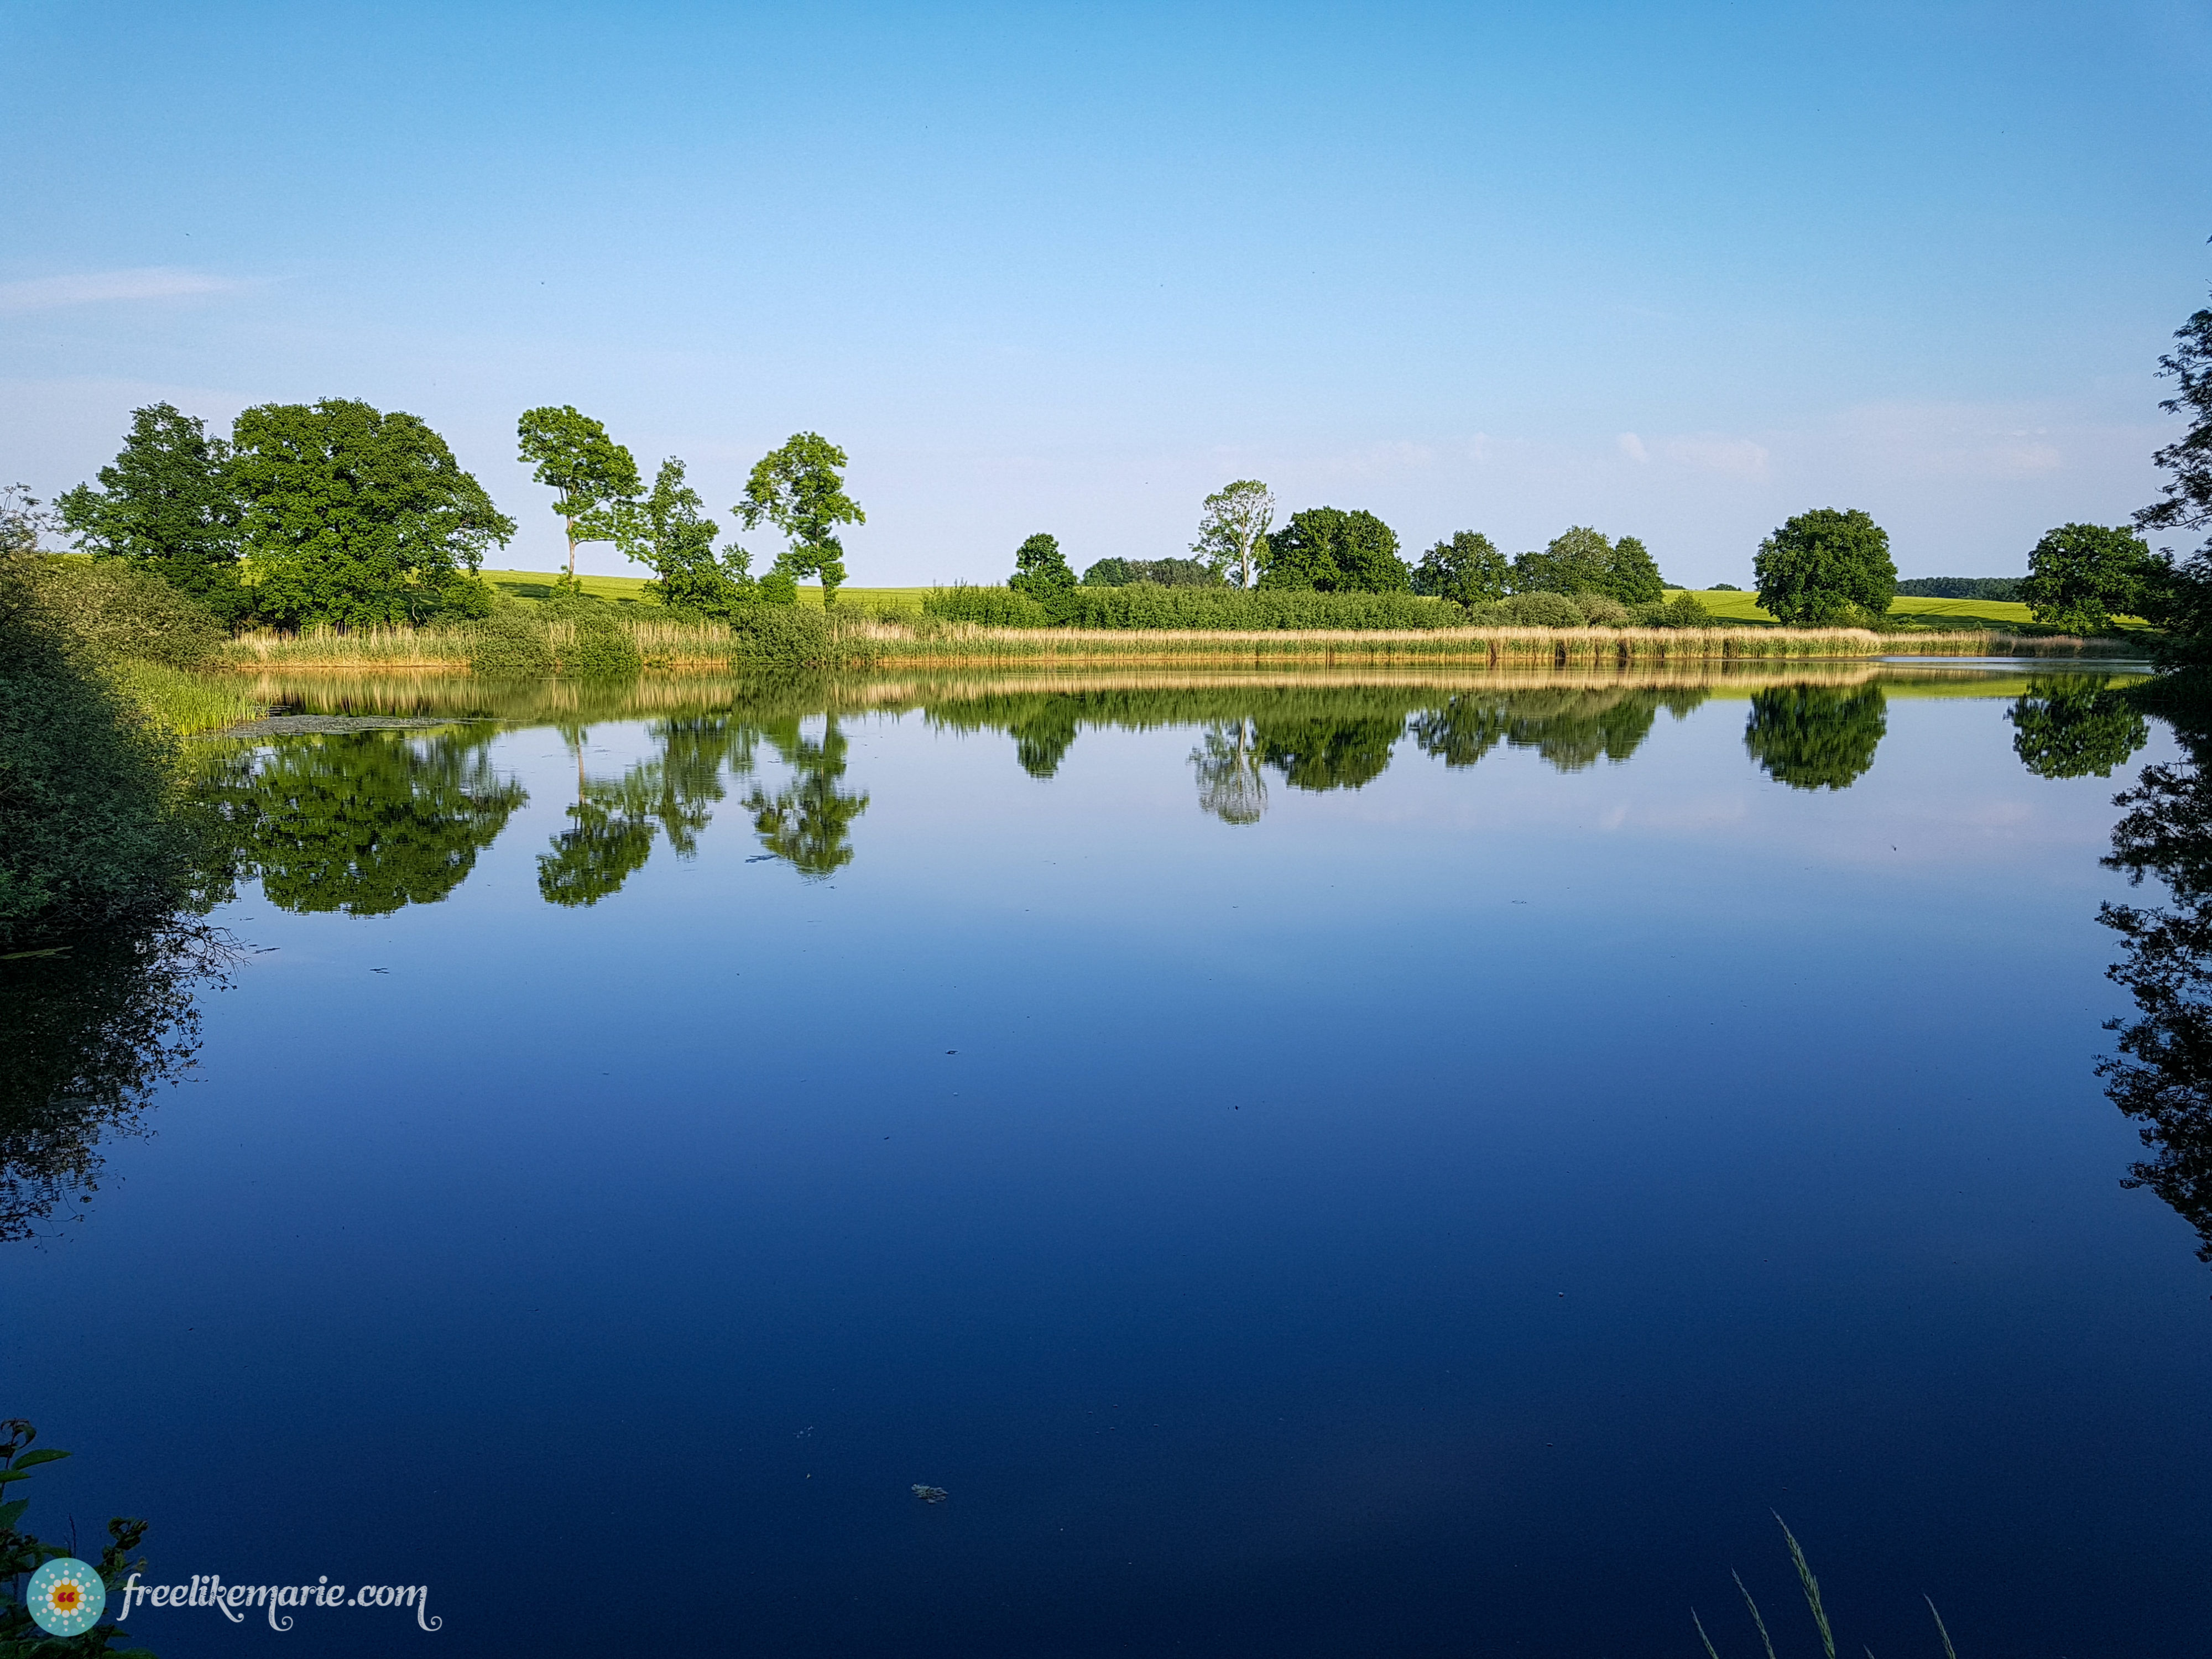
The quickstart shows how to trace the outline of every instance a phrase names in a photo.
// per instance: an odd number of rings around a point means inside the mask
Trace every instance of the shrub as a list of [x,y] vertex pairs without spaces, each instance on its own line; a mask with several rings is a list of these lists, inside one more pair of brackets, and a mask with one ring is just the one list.
[[766,602],[737,605],[732,612],[732,629],[738,644],[737,655],[749,664],[782,667],[809,667],[824,665],[830,657],[830,625],[825,614],[811,610]]
[[949,588],[933,589],[923,598],[923,615],[946,620],[1000,627],[1044,627],[1054,620],[1044,606],[1029,595],[1002,586],[976,586],[962,583]]
[[481,678],[510,679],[544,678],[554,673],[555,663],[545,622],[518,605],[501,605],[474,630],[468,657],[471,673]]
[[185,669],[208,662],[228,635],[212,611],[151,573],[118,562],[54,558],[41,560],[33,568],[42,605],[76,640],[110,660],[137,659]]
[[1060,619],[1074,627],[1091,629],[1244,630],[1321,629],[1425,629],[1463,625],[1467,612],[1449,601],[1402,593],[1322,592],[1299,590],[1169,587],[1150,583],[1124,586],[1076,589],[1054,607]]
[[618,617],[602,608],[598,613],[580,610],[569,623],[568,637],[554,647],[556,672],[565,678],[585,679],[612,679],[633,678],[642,671],[642,659],[633,636]]
[[1540,591],[1516,594],[1493,604],[1474,608],[1470,613],[1474,620],[1482,625],[1557,629],[1578,629],[1587,625],[1584,611],[1576,600],[1563,593]]
[[1572,596],[1587,625],[1595,627],[1623,628],[1631,624],[1629,609],[1620,601],[1606,594],[1593,592],[1583,592]]
[[795,606],[798,602],[797,580],[789,570],[778,562],[758,580],[758,592],[761,601],[769,605]]
[[193,876],[201,845],[173,798],[173,744],[105,674],[68,619],[46,602],[46,574],[19,558],[0,557],[0,950],[35,937],[107,926],[166,912],[178,903]]
[[1152,560],[1132,560],[1111,557],[1097,561],[1083,572],[1082,585],[1088,586],[1121,586],[1146,581],[1166,586],[1219,587],[1225,585],[1220,574],[1200,559],[1176,557]]

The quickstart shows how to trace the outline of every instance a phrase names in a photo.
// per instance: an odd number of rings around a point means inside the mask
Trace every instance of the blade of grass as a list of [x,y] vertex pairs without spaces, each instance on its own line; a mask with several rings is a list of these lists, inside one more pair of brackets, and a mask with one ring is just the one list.
[[1822,1605],[1817,1580],[1811,1571],[1800,1545],[1777,1513],[1775,1517],[1784,1534],[1815,1623],[1822,1638],[1826,1659],[1836,1659],[1836,1647],[1831,1626]]
[[1692,1611],[1692,1620],[1709,1659],[1718,1659],[1718,1655],[1709,1636],[1705,1632],[1693,1607]]
[[1930,1597],[1923,1596],[1929,1606],[1942,1643],[1946,1659],[1957,1659],[1955,1650],[1941,1618]]
[[1769,1633],[1755,1602],[1747,1587],[1743,1583],[1739,1574],[1732,1573],[1750,1613],[1763,1644],[1767,1659],[1778,1659]]

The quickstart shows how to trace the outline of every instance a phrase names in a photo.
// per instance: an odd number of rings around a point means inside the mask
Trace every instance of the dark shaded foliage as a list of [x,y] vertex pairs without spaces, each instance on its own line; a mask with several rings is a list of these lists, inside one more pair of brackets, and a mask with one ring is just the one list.
[[1224,574],[1199,557],[1174,557],[1150,560],[1134,560],[1109,557],[1096,562],[1085,569],[1080,581],[1085,586],[1123,586],[1141,583],[1177,587],[1220,587],[1227,585]]
[[233,472],[231,447],[223,438],[208,436],[204,422],[164,402],[132,410],[131,428],[115,461],[98,471],[99,489],[82,483],[57,500],[61,517],[82,549],[100,562],[119,561],[196,599],[227,626],[235,626],[253,611],[253,594],[240,580],[242,503]]
[[201,601],[179,590],[149,569],[118,561],[91,562],[71,558],[40,559],[33,569],[43,603],[74,639],[109,661],[143,660],[187,670],[206,665],[229,635],[221,619]]
[[1291,787],[1317,792],[1364,787],[1387,769],[1395,742],[1404,731],[1405,721],[1401,717],[1255,720],[1252,744],[1261,763],[1276,768]]
[[1885,696],[1875,686],[1847,690],[1802,684],[1755,691],[1744,738],[1747,751],[1776,781],[1802,790],[1847,788],[1869,769],[1887,726]]

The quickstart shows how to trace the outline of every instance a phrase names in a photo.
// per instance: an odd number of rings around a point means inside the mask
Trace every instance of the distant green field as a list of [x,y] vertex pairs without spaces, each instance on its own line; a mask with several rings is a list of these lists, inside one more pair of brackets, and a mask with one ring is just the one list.
[[[1984,629],[2009,633],[2029,626],[2032,621],[2029,608],[2025,604],[1984,599],[1926,598],[1899,596],[1892,600],[1891,613],[1963,629]],[[1776,619],[1756,604],[1755,595],[1747,592],[1692,590],[1715,617],[1769,623]],[[2146,626],[2132,618],[2118,623],[2124,631]]]
[[[927,587],[864,587],[848,586],[839,589],[839,605],[878,611],[897,610],[919,613]],[[550,598],[557,573],[485,569],[481,572],[483,578],[512,597],[529,601]],[[578,580],[586,593],[616,603],[642,602],[647,578],[584,574]],[[799,589],[800,603],[819,608],[823,603],[819,585],[801,585]]]

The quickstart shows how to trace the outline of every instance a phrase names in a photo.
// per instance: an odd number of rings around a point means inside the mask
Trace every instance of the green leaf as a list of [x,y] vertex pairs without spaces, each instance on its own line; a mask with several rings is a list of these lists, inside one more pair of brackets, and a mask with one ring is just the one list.
[[19,1468],[0,1469],[0,1483],[7,1482],[27,1478],[27,1471]]
[[12,1528],[27,1510],[30,1500],[27,1498],[0,1505],[0,1528]]
[[65,1450],[52,1449],[42,1449],[27,1452],[15,1460],[15,1468],[20,1471],[33,1465],[69,1457],[71,1454]]

